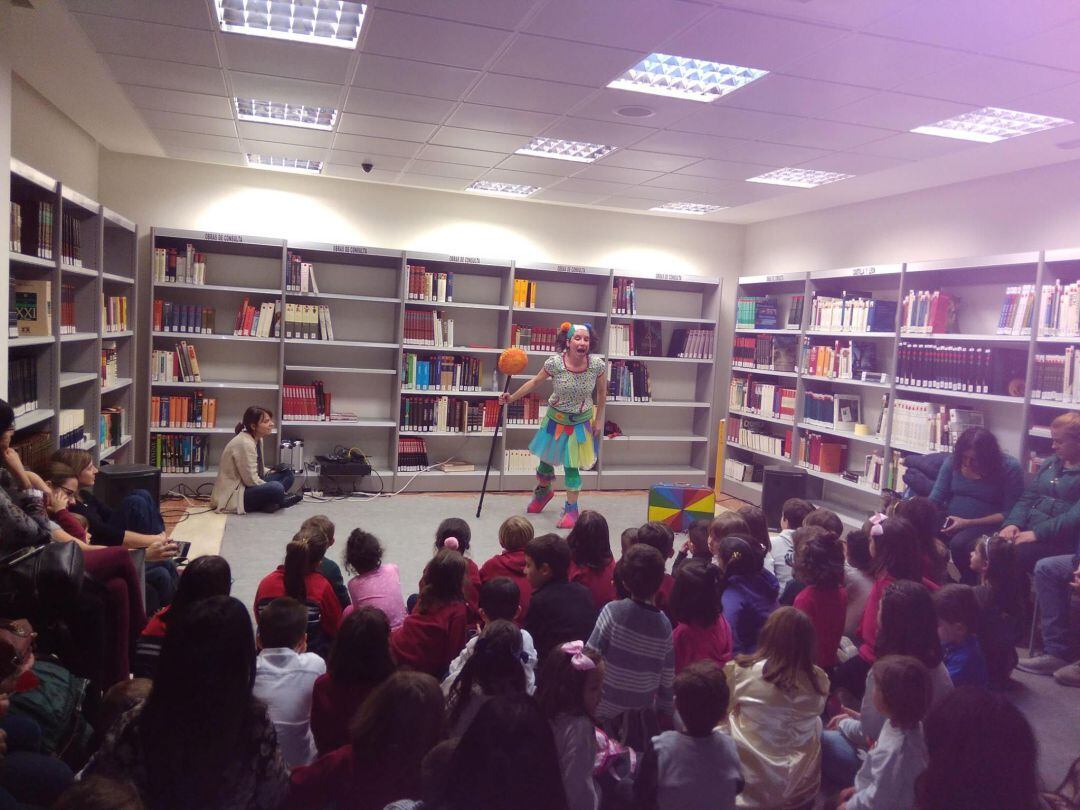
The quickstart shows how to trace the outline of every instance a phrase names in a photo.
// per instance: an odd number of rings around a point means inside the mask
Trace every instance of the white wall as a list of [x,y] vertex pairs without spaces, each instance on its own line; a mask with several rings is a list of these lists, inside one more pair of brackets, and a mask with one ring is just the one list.
[[1080,160],[870,201],[747,226],[742,275],[751,275],[838,268],[878,263],[949,258],[1080,246]]

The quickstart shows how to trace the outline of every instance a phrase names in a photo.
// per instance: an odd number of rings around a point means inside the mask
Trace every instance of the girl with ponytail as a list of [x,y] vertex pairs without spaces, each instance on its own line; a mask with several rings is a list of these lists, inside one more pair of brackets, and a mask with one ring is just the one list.
[[759,634],[767,618],[778,606],[779,582],[774,574],[764,569],[763,557],[757,550],[757,543],[752,538],[739,535],[729,535],[719,542],[715,562],[721,573],[722,607],[732,632],[733,650],[735,654],[750,654],[757,648]]

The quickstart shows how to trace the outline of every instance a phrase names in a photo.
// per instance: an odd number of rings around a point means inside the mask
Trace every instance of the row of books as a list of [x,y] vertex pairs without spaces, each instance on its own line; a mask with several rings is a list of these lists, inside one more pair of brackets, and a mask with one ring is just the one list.
[[463,433],[493,431],[498,419],[499,409],[498,399],[477,400],[446,396],[433,397],[403,395],[400,402],[399,423],[401,429],[411,431]]
[[275,319],[275,310],[280,313],[280,301],[274,302],[263,302],[257,307],[249,302],[249,298],[245,297],[238,309],[234,322],[233,335],[249,337],[270,337]]
[[102,314],[101,321],[104,333],[127,331],[129,327],[128,318],[128,296],[108,296],[102,295]]
[[830,344],[815,343],[810,337],[803,337],[802,370],[804,374],[851,380],[864,380],[871,378],[884,382],[884,376],[877,368],[876,344],[871,340],[837,340]]
[[674,329],[670,339],[667,356],[672,357],[696,359],[712,359],[714,354],[714,330],[712,326],[707,328]]
[[52,202],[28,200],[21,202],[11,202],[9,247],[11,251],[49,260],[53,259],[54,217],[54,206]]
[[809,391],[803,391],[802,421],[812,425],[831,428],[837,430],[854,432],[855,425],[862,421],[861,396],[857,394],[821,393]]
[[943,334],[958,331],[957,307],[959,302],[948,293],[940,290],[910,290],[901,301],[901,331],[906,333]]
[[637,315],[635,283],[633,279],[615,278],[613,284],[612,290],[611,313],[621,315]]
[[535,308],[537,305],[537,296],[538,286],[537,282],[524,279],[515,279],[513,289],[513,306],[515,309],[528,308]]
[[418,437],[398,437],[397,470],[401,472],[411,472],[425,470],[429,465],[427,449],[425,439]]
[[[1016,335],[1030,335],[1031,331],[1035,306],[1035,285],[1024,285],[1007,286],[1002,304],[995,334]],[[1043,288],[1043,302],[1048,303],[1047,293],[1054,288]]]
[[[969,345],[952,346],[900,340],[897,347],[897,380],[899,384],[944,390],[975,393],[1023,396],[1022,387],[1026,371],[1026,351],[999,347],[992,348]],[[1009,391],[1012,382],[1014,394]],[[1015,380],[1020,387],[1016,388]]]
[[[334,340],[333,324],[329,306],[324,305],[285,303],[285,338],[330,341]],[[279,302],[274,302],[274,324],[273,337],[280,337]]]
[[1031,396],[1036,399],[1042,399],[1068,403],[1080,403],[1080,351],[1069,345],[1061,355],[1038,354],[1034,356],[1034,373]]
[[19,336],[19,319],[16,309],[15,290],[15,280],[9,277],[8,284],[9,288],[8,309],[8,338],[16,338]]
[[52,336],[52,300],[51,296],[52,284],[49,280],[33,280],[15,279],[9,290],[12,295],[19,337],[42,336]]
[[153,305],[153,332],[176,332],[202,334],[210,334],[214,333],[215,311],[213,307],[191,304],[184,304],[155,299]]
[[8,367],[9,378],[8,385],[8,401],[17,416],[35,410],[39,407],[38,392],[38,358],[33,355],[28,356],[14,356],[9,358]]
[[483,365],[481,360],[473,356],[433,354],[418,355],[407,351],[403,354],[402,367],[402,386],[404,390],[443,390],[476,391],[483,390]]
[[810,431],[800,433],[800,440],[795,460],[796,464],[809,469],[838,475],[847,470],[847,443],[834,437],[824,435]]
[[414,300],[442,302],[453,302],[454,271],[428,271],[425,266],[409,264],[408,269],[408,298]]
[[61,284],[61,291],[60,324],[60,335],[74,334],[78,331],[76,321],[75,286],[70,284]]
[[659,321],[647,320],[642,320],[629,324],[610,324],[609,329],[609,353],[617,355],[650,356],[663,356],[662,339],[662,328]]
[[907,485],[904,481],[904,476],[907,470],[906,460],[908,457],[903,451],[893,450],[890,453],[890,458],[885,477],[882,483],[882,489],[887,489],[896,492],[903,492]]
[[151,374],[152,382],[201,382],[201,376],[195,346],[185,341],[176,342],[174,350],[164,350],[154,349],[152,353]]
[[61,239],[61,256],[63,264],[78,267],[83,267],[83,262],[81,256],[81,221],[73,216],[66,216],[62,218]]
[[621,402],[630,402],[651,401],[651,383],[647,364],[641,361],[608,360],[608,387],[607,400]]
[[216,426],[217,399],[213,397],[206,397],[203,391],[197,390],[190,394],[159,396],[154,394],[151,398],[150,418],[151,426],[167,428],[211,428]]
[[16,452],[25,469],[37,470],[46,468],[55,449],[52,433],[48,431],[38,431],[13,440],[10,445]]
[[175,248],[155,248],[153,252],[152,267],[154,282],[159,284],[174,283],[194,285],[206,285],[206,254],[195,250],[191,243],[187,243],[182,254]]
[[734,339],[732,363],[733,367],[750,368],[777,371],[795,371],[796,337],[784,335],[763,335],[749,336],[735,335]]
[[549,351],[554,352],[556,348],[558,329],[550,327],[538,327],[512,324],[511,345],[517,347],[528,350]]
[[729,407],[733,410],[741,411],[745,413],[792,421],[794,420],[796,401],[796,389],[767,382],[756,381],[751,377],[732,377],[729,387]]
[[770,434],[769,424],[755,419],[731,415],[726,419],[726,439],[729,444],[735,444],[744,448],[787,458],[791,456],[793,430],[786,428],[781,436]]
[[304,262],[302,257],[288,250],[287,257],[285,287],[286,291],[316,294],[320,292],[317,283],[314,265],[309,262]]
[[[509,473],[533,473],[537,465],[537,460],[535,455],[527,449],[506,449],[504,452],[504,458],[503,471]],[[555,473],[557,476],[562,474],[562,467],[555,467]]]
[[100,378],[103,387],[107,387],[116,383],[119,378],[118,349],[115,341],[103,341],[101,345],[101,351]]
[[166,474],[205,473],[209,468],[209,436],[205,434],[152,434],[150,438],[149,456],[151,464],[159,468]]
[[763,466],[753,462],[748,462],[739,460],[731,456],[725,456],[724,463],[724,477],[736,481],[761,481],[763,474]]
[[870,293],[850,293],[843,291],[840,296],[816,294],[812,298],[810,318],[807,331],[854,332],[894,332],[897,307],[897,301],[872,298]]
[[9,214],[9,251],[17,253],[22,253],[22,242],[21,238],[22,224],[22,206],[18,203],[14,201],[10,201]]
[[103,408],[100,415],[99,428],[99,443],[102,450],[120,446],[130,435],[127,420],[127,410],[122,407],[117,406]]
[[983,415],[977,411],[953,408],[938,404],[897,398],[892,410],[892,428],[891,441],[892,445],[919,452],[929,453],[949,451],[963,431],[969,427],[983,425]]
[[59,410],[59,426],[58,447],[67,448],[85,446],[86,441],[85,419],[85,410],[76,408],[64,408]]
[[736,303],[736,329],[774,329],[779,328],[779,302],[775,296],[739,296]]
[[443,312],[436,310],[417,309],[406,307],[404,325],[404,343],[409,344],[439,346],[454,346],[453,318],[448,318]]
[[506,405],[505,424],[530,425],[538,425],[541,420],[541,408],[542,402],[539,396],[530,394],[521,399]]
[[1080,282],[1071,282],[1063,285],[1060,279],[1056,279],[1054,285],[1044,285],[1041,291],[1039,335],[1074,337],[1080,336]]
[[[307,385],[285,384],[282,390],[282,420],[297,421],[332,421],[331,394],[325,387],[323,381],[314,381]],[[337,421],[356,421],[343,419]]]

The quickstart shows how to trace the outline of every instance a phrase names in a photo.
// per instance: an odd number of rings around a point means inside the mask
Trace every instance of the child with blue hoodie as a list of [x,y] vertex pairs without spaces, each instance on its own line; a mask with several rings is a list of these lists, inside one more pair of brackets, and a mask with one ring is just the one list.
[[749,654],[757,650],[759,633],[769,615],[778,608],[779,583],[776,576],[764,568],[762,556],[755,548],[752,540],[739,535],[730,535],[720,540],[715,561],[722,574],[722,611],[732,631],[733,649],[734,654]]

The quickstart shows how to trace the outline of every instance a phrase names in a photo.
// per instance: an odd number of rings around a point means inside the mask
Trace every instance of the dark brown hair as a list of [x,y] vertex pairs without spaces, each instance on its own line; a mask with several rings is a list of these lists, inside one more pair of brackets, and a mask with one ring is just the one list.
[[[557,715],[565,713],[574,716],[588,716],[584,702],[584,694],[587,678],[596,670],[580,670],[573,667],[572,662],[573,656],[563,651],[561,645],[557,644],[548,654],[542,663],[537,679],[536,699],[541,710],[549,720],[554,720]],[[581,653],[599,665],[602,659],[599,653],[587,647]]]
[[286,595],[302,602],[307,600],[306,576],[315,571],[324,556],[328,546],[327,540],[321,533],[314,535],[300,530],[287,545],[284,563],[284,580]]
[[690,559],[684,562],[677,571],[670,599],[670,607],[672,615],[677,622],[702,628],[708,628],[716,623],[722,611],[721,604],[720,573],[717,567],[701,560]]
[[890,584],[884,591],[881,602],[881,620],[874,647],[876,658],[891,655],[908,655],[919,659],[929,670],[934,668],[942,661],[942,651],[937,629],[937,618],[930,592],[922,583],[908,580],[900,580]]
[[971,586],[963,584],[949,584],[942,588],[933,595],[934,607],[939,620],[949,623],[962,623],[969,634],[978,633],[979,607],[974,590]]
[[801,527],[806,516],[810,514],[815,508],[813,504],[806,500],[801,498],[789,498],[782,504],[782,517],[787,523],[789,529],[793,530]]
[[714,661],[697,661],[684,668],[674,680],[674,692],[676,706],[688,733],[696,738],[709,735],[718,723],[726,716],[730,699],[730,693],[724,673]]
[[870,572],[875,577],[887,574],[900,580],[922,581],[923,562],[919,548],[917,531],[909,521],[901,517],[885,518],[880,524],[881,532],[875,535],[870,527],[863,526],[869,536],[873,551]]
[[630,548],[622,558],[621,578],[626,587],[634,598],[645,601],[653,598],[663,582],[665,573],[664,559],[659,551],[650,545],[639,542]]
[[464,557],[457,551],[449,549],[442,549],[431,559],[425,568],[422,579],[424,586],[420,593],[416,608],[419,614],[426,614],[442,605],[458,601],[464,601],[463,589],[467,566]]
[[254,437],[254,429],[261,421],[264,415],[273,418],[273,412],[265,407],[252,405],[246,408],[239,423],[235,426],[235,433],[239,433],[244,430]]
[[375,684],[383,681],[396,669],[389,647],[390,625],[383,611],[368,604],[353,610],[342,622],[334,641],[327,663],[327,668],[333,681],[341,685]]
[[257,613],[258,627],[258,639],[263,648],[295,647],[306,636],[307,624],[307,607],[292,597],[280,597],[273,600]]
[[921,661],[911,656],[891,655],[877,660],[872,668],[875,691],[886,706],[889,719],[897,728],[913,728],[924,718],[929,708],[932,697],[932,686],[929,671]]
[[554,533],[548,533],[533,538],[525,547],[525,553],[533,562],[538,569],[547,564],[550,568],[552,582],[566,581],[571,559],[570,549],[565,539]]
[[488,623],[477,640],[472,653],[451,686],[447,698],[448,720],[451,729],[457,724],[469,703],[475,698],[474,692],[477,687],[487,698],[515,693],[526,694],[526,679],[522,661],[522,632],[510,621],[498,619]]
[[828,530],[836,534],[838,538],[842,536],[844,532],[844,527],[842,521],[836,513],[828,509],[819,506],[809,513],[803,520],[802,527],[815,526],[819,526]]
[[596,510],[583,510],[566,538],[570,549],[572,560],[576,565],[589,567],[595,570],[601,570],[613,560],[610,544],[610,536],[607,520]]
[[844,551],[838,535],[820,526],[809,526],[805,524],[793,534],[794,548],[794,578],[802,583],[824,589],[840,588],[844,581]]
[[747,528],[745,532],[728,532],[732,533],[744,533],[756,541],[761,547],[762,553],[768,555],[771,551],[771,539],[768,531],[766,518],[763,510],[759,507],[751,505],[744,505],[737,510],[737,514],[743,518]]
[[726,511],[717,516],[710,522],[709,535],[713,542],[718,543],[728,536],[732,535],[749,536],[750,530],[745,519],[737,512]]
[[660,521],[651,521],[638,528],[635,543],[648,545],[656,549],[665,560],[671,557],[674,552],[674,533],[670,527]]

